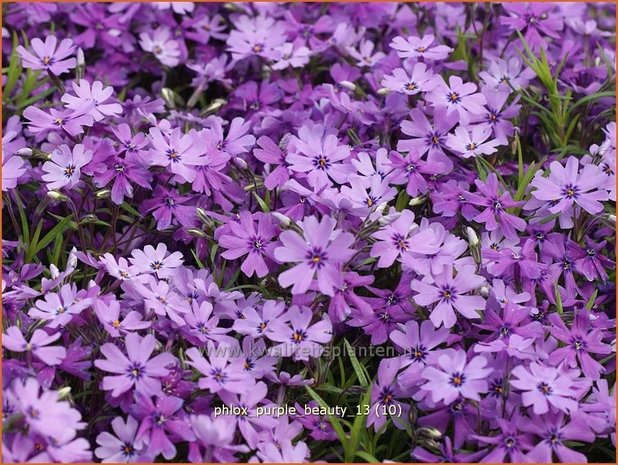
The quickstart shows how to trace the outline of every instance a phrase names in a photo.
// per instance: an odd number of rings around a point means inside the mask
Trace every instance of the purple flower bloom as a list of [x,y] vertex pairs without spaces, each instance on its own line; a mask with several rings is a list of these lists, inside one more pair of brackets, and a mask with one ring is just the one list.
[[136,441],[136,435],[138,427],[138,422],[131,416],[127,416],[126,423],[119,417],[114,418],[111,423],[112,430],[114,431],[115,435],[106,431],[99,434],[96,439],[98,446],[95,451],[95,455],[104,462],[119,463],[126,463],[137,462],[148,458],[149,448],[143,443]]
[[47,326],[50,328],[55,328],[65,326],[72,320],[74,316],[79,314],[91,305],[92,301],[90,298],[83,298],[83,296],[78,296],[77,288],[75,284],[67,284],[62,286],[59,293],[50,293],[46,295],[44,300],[38,300],[33,308],[28,311],[28,315],[34,319],[48,321]]
[[132,257],[129,260],[139,273],[155,273],[160,278],[165,278],[170,276],[174,269],[178,268],[183,262],[182,253],[178,252],[168,253],[167,245],[160,243],[155,248],[151,245],[146,245],[143,250],[135,249],[131,252]]
[[485,281],[481,276],[475,276],[473,267],[462,267],[453,278],[453,267],[446,266],[444,272],[426,278],[422,281],[416,280],[412,281],[411,288],[418,293],[413,298],[418,305],[427,306],[437,303],[431,312],[430,318],[436,328],[443,324],[447,328],[453,327],[457,320],[454,308],[466,318],[471,319],[480,318],[478,311],[485,309],[485,301],[481,296],[465,294],[480,287]]
[[573,380],[559,369],[533,362],[531,362],[527,370],[522,364],[512,369],[512,373],[516,378],[510,380],[511,385],[516,389],[522,391],[522,404],[525,406],[533,406],[534,413],[538,415],[543,414],[549,411],[551,406],[561,411],[568,413],[577,410],[577,401],[573,399],[575,393]]
[[410,152],[404,157],[397,152],[390,152],[391,166],[393,170],[390,177],[390,182],[394,184],[406,184],[406,192],[412,196],[426,193],[428,189],[428,183],[426,178],[432,175],[445,172],[445,166],[438,162],[429,163],[421,159],[421,155],[414,152]]
[[548,44],[543,37],[542,34],[556,39],[560,39],[559,31],[563,30],[563,22],[551,12],[556,6],[549,4],[545,5],[535,3],[505,4],[504,8],[509,15],[500,18],[502,24],[509,26],[510,29],[522,32],[525,31],[525,39],[533,49],[543,48],[547,48]]
[[92,151],[86,150],[82,144],[76,144],[72,151],[69,146],[64,144],[52,152],[50,161],[44,163],[42,168],[45,173],[41,178],[46,182],[49,189],[59,189],[65,186],[70,189],[79,183],[81,172],[81,168],[91,161],[93,156]]
[[17,46],[17,51],[22,60],[24,67],[36,70],[46,70],[57,76],[68,72],[77,66],[76,58],[67,58],[75,52],[75,47],[71,39],[63,39],[58,45],[58,41],[55,36],[51,35],[45,38],[45,42],[38,38],[34,38],[31,42],[32,52],[29,51],[22,46]]
[[161,383],[159,378],[167,375],[169,371],[167,367],[175,362],[175,357],[168,352],[163,352],[150,359],[157,342],[154,336],[149,334],[143,337],[131,332],[125,338],[126,356],[114,343],[107,343],[101,346],[101,352],[107,359],[94,360],[95,366],[100,369],[116,375],[104,377],[102,384],[102,389],[111,391],[112,396],[116,397],[133,388],[146,395],[159,395],[161,391]]
[[187,350],[186,355],[191,359],[187,363],[197,369],[202,375],[199,380],[198,384],[201,389],[207,389],[211,392],[215,393],[222,391],[239,394],[246,391],[247,387],[253,383],[241,369],[238,365],[231,364],[230,360],[234,354],[234,347],[227,344],[220,344],[216,347],[210,342],[207,347],[208,359],[204,358],[198,349],[194,347]]
[[273,349],[283,356],[292,356],[294,360],[309,360],[310,357],[319,357],[323,350],[322,344],[329,342],[332,338],[332,325],[328,317],[325,314],[321,320],[311,325],[313,314],[310,308],[291,306],[286,315],[290,324],[280,324],[273,328],[272,332],[266,335],[269,339],[281,343]]
[[385,75],[382,81],[382,85],[386,88],[395,92],[403,93],[407,95],[415,95],[421,92],[425,92],[431,90],[433,73],[427,69],[427,65],[424,63],[417,62],[409,74],[404,68],[396,68],[391,75]]
[[[496,152],[500,142],[498,139],[489,139],[493,130],[485,125],[475,125],[467,128],[459,125],[455,130],[454,134],[448,134],[446,140],[446,146],[450,149],[464,158],[476,157],[482,155],[488,155]],[[480,110],[482,114],[485,110]]]
[[118,103],[105,103],[112,95],[114,90],[112,86],[103,87],[103,83],[99,81],[94,81],[91,85],[86,79],[80,79],[79,84],[73,83],[73,89],[76,95],[65,93],[61,99],[65,104],[67,108],[74,110],[79,110],[86,104],[91,104],[93,105],[89,112],[95,121],[101,121],[107,116],[118,116],[122,111],[122,106]]
[[146,32],[140,33],[139,40],[140,45],[144,51],[152,53],[162,64],[173,67],[179,64],[179,55],[180,57],[179,43],[171,38],[171,32],[168,28],[160,27],[151,33]]
[[41,329],[36,329],[31,336],[29,341],[26,340],[20,329],[16,326],[12,326],[7,328],[2,340],[3,347],[14,352],[30,352],[47,365],[59,365],[66,356],[67,352],[65,348],[57,346],[47,347],[61,337],[61,333],[58,332],[50,335]]
[[476,92],[477,86],[472,83],[464,83],[460,77],[456,76],[450,76],[448,85],[441,76],[436,76],[433,90],[427,94],[426,98],[427,102],[431,103],[436,109],[445,108],[448,115],[456,111],[459,115],[460,119],[460,123],[464,125],[468,123],[472,117],[483,113],[483,106],[487,103],[484,95]]
[[422,58],[429,61],[437,61],[444,60],[453,49],[444,45],[433,45],[436,37],[432,34],[427,34],[421,38],[413,36],[406,38],[399,36],[395,37],[390,44],[390,47],[396,50],[399,58]]
[[89,102],[78,110],[67,110],[61,111],[51,108],[49,114],[42,110],[34,106],[29,106],[24,110],[23,115],[28,121],[28,128],[32,133],[41,135],[45,134],[49,131],[57,131],[62,130],[72,136],[76,136],[84,132],[83,126],[93,126],[94,119],[89,113],[93,105]]
[[242,211],[239,216],[239,222],[231,221],[227,223],[227,230],[228,234],[224,234],[219,237],[219,243],[223,248],[227,249],[222,255],[225,259],[232,260],[248,255],[241,265],[241,269],[247,276],[251,276],[255,273],[257,277],[264,277],[269,273],[269,269],[264,258],[272,259],[275,244],[273,239],[278,232],[269,215],[257,215],[257,228],[250,212]]
[[318,287],[323,294],[334,296],[334,288],[333,283],[337,281],[340,273],[339,266],[352,256],[353,250],[349,248],[355,240],[351,234],[335,228],[336,221],[326,216],[320,221],[313,215],[298,223],[302,230],[303,236],[290,230],[284,232],[279,236],[283,246],[275,249],[275,258],[282,263],[290,262],[299,264],[279,275],[279,283],[284,287],[292,286],[292,294],[301,294],[307,291],[312,284],[314,275],[317,279]]
[[[376,432],[386,423],[389,417],[397,428],[404,429],[404,425],[409,421],[407,419],[410,407],[396,399],[402,399],[405,395],[397,383],[397,374],[401,365],[400,359],[394,359],[383,359],[380,363],[378,370],[377,380],[372,387],[370,400],[371,404],[366,425],[368,427],[373,426]],[[393,410],[398,413],[392,415]]]

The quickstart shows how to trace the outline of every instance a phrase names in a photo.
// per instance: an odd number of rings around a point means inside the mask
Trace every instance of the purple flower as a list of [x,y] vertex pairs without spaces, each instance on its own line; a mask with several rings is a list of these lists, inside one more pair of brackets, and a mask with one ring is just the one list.
[[549,316],[550,326],[550,333],[565,344],[565,347],[558,348],[551,353],[548,362],[556,365],[563,361],[571,368],[576,367],[578,360],[585,376],[592,379],[598,379],[605,370],[602,365],[592,358],[591,354],[598,354],[605,355],[611,353],[611,346],[602,342],[603,332],[601,328],[591,328],[591,321],[587,312],[578,310],[575,315],[571,329],[567,327],[559,314],[555,313]]
[[429,393],[433,402],[443,402],[448,405],[454,402],[460,397],[480,401],[480,394],[488,391],[487,375],[494,370],[487,366],[487,359],[483,356],[477,356],[468,361],[466,354],[463,350],[449,350],[438,356],[436,366],[428,366],[422,371],[422,376],[426,381],[421,388]]
[[346,181],[350,171],[348,167],[342,161],[348,159],[350,152],[350,147],[346,145],[339,145],[339,141],[336,135],[327,133],[322,125],[315,124],[311,126],[303,125],[298,132],[298,137],[292,137],[288,145],[289,153],[286,158],[290,166],[290,170],[299,173],[306,173],[307,178],[312,187],[322,187],[326,185],[331,185],[331,179],[340,184]]
[[94,81],[91,85],[86,79],[81,79],[78,84],[74,82],[72,83],[75,96],[68,93],[64,94],[61,99],[69,109],[78,110],[86,104],[91,104],[93,105],[89,113],[96,121],[102,121],[106,115],[115,117],[122,113],[122,106],[118,103],[105,103],[112,95],[114,90],[112,86],[103,87],[103,83],[99,81]]
[[[405,397],[405,394],[399,386],[397,380],[397,374],[402,364],[398,358],[393,359],[383,359],[380,363],[378,370],[377,379],[373,385],[371,391],[370,405],[369,413],[366,424],[367,427],[373,426],[376,432],[386,423],[389,417],[397,428],[404,429],[404,425],[409,421],[407,419],[410,407],[404,403],[397,400]],[[392,413],[394,410],[396,414]]]
[[73,319],[74,315],[78,315],[92,304],[92,300],[79,295],[75,284],[64,284],[61,288],[59,293],[50,293],[45,296],[44,300],[38,300],[33,308],[28,311],[28,315],[34,319],[48,321],[47,327],[54,328],[65,326]]
[[570,449],[565,442],[576,441],[593,442],[595,437],[583,418],[577,413],[571,416],[570,421],[567,422],[564,413],[548,413],[535,419],[535,421],[528,421],[522,422],[521,429],[538,437],[537,443],[525,457],[525,461],[530,462],[544,463],[553,461],[553,453],[557,456],[560,461],[566,463],[587,463],[587,457],[583,454]]
[[561,411],[568,413],[577,410],[577,401],[573,399],[575,393],[573,380],[559,369],[533,362],[531,362],[527,370],[523,365],[519,365],[512,370],[512,375],[516,377],[510,381],[511,385],[516,389],[522,391],[522,404],[525,406],[533,406],[534,413],[538,415],[543,414],[549,411],[551,406]]
[[289,230],[284,232],[279,236],[283,246],[275,249],[275,258],[282,263],[290,262],[299,264],[279,275],[279,283],[284,287],[292,286],[292,294],[304,294],[310,287],[315,276],[317,280],[319,290],[326,295],[334,296],[334,288],[333,283],[337,281],[340,273],[339,266],[352,256],[353,250],[349,248],[354,241],[354,237],[349,233],[335,228],[336,220],[325,216],[320,222],[315,216],[311,216],[298,223],[302,230],[302,237],[299,233]]
[[517,231],[524,231],[526,228],[526,221],[512,214],[507,213],[506,209],[513,208],[522,204],[513,200],[508,190],[504,189],[504,193],[500,193],[497,177],[495,173],[490,173],[485,181],[476,180],[475,183],[480,193],[464,193],[465,197],[471,204],[483,207],[486,209],[474,217],[474,221],[485,224],[487,230],[492,231],[500,228],[508,239],[518,239]]
[[169,371],[167,367],[175,362],[175,357],[167,351],[150,358],[155,348],[157,342],[154,336],[149,334],[143,337],[131,332],[125,338],[126,355],[113,343],[102,344],[100,351],[106,359],[95,360],[94,365],[100,369],[116,375],[103,377],[102,388],[111,391],[112,397],[117,397],[133,388],[146,395],[161,395],[161,383],[159,378],[167,375]]
[[9,155],[3,148],[2,153],[2,190],[7,191],[16,187],[18,183],[19,178],[23,176],[27,171],[27,167],[24,160],[20,157],[16,155]]
[[[310,431],[309,436],[314,439],[321,441],[332,441],[337,439],[337,435],[327,416],[324,416],[316,414],[305,414],[304,409],[305,407],[295,403],[296,410],[301,413],[294,417],[306,430]],[[312,409],[319,406],[316,401],[311,401],[306,405]]]
[[57,346],[47,347],[61,337],[61,333],[59,332],[50,335],[41,329],[36,329],[31,336],[29,341],[26,340],[20,329],[16,326],[10,326],[6,331],[2,338],[2,344],[5,349],[14,352],[30,352],[47,365],[59,365],[66,356],[67,352],[65,348]]
[[23,67],[38,70],[46,70],[57,76],[68,72],[77,66],[76,58],[68,58],[76,50],[71,39],[63,39],[58,45],[58,41],[55,36],[51,35],[45,38],[45,42],[38,38],[34,38],[31,42],[32,52],[29,51],[22,46],[17,46],[17,51],[22,60]]
[[24,110],[23,115],[28,121],[28,128],[32,133],[41,135],[41,137],[49,131],[57,131],[62,130],[74,137],[84,132],[83,126],[93,126],[94,119],[89,113],[93,105],[89,102],[78,110],[67,110],[61,111],[51,108],[49,114],[42,110],[34,106],[29,106]]
[[396,50],[399,58],[422,58],[429,61],[437,61],[444,60],[453,49],[444,45],[433,45],[436,37],[432,34],[427,34],[421,38],[413,36],[406,38],[399,36],[395,37],[390,44],[390,47]]
[[131,263],[139,273],[155,273],[160,278],[164,278],[168,277],[172,274],[174,269],[178,268],[183,262],[182,253],[178,252],[168,253],[167,245],[160,243],[155,248],[151,245],[146,245],[143,250],[134,249],[131,254],[132,258],[129,259]]
[[119,463],[127,463],[138,462],[149,458],[147,456],[150,452],[146,444],[136,441],[136,435],[138,427],[138,422],[131,416],[127,416],[126,423],[119,417],[114,418],[110,424],[115,435],[105,431],[101,433],[97,436],[96,441],[99,446],[95,451],[95,455],[104,462]]
[[207,351],[208,359],[204,358],[198,349],[195,346],[187,350],[186,355],[191,359],[187,363],[197,369],[201,374],[198,384],[201,389],[207,389],[211,392],[216,393],[222,391],[239,394],[246,391],[253,382],[242,370],[237,364],[231,364],[230,361],[235,352],[234,347],[227,344],[220,344],[216,347],[210,342],[207,347]]
[[195,205],[191,205],[192,201],[190,197],[182,195],[175,189],[167,189],[161,185],[157,185],[152,195],[151,199],[143,201],[140,207],[143,213],[147,213],[151,212],[153,216],[157,221],[157,229],[162,230],[168,228],[174,220],[183,226],[189,228],[194,226],[194,222],[196,218]]
[[403,93],[407,95],[415,95],[421,92],[425,92],[429,90],[433,84],[433,73],[427,69],[427,65],[424,63],[417,62],[409,74],[404,68],[397,68],[393,70],[392,75],[385,75],[381,83],[386,88],[395,92]]
[[231,221],[227,223],[226,234],[221,235],[218,240],[221,247],[228,249],[221,254],[225,259],[232,260],[248,255],[241,265],[241,270],[248,276],[255,274],[260,278],[265,276],[270,272],[265,259],[272,259],[275,244],[273,239],[278,232],[269,215],[257,215],[257,226],[253,216],[250,212],[244,211],[239,214],[239,222]]
[[104,326],[108,333],[113,337],[119,337],[129,332],[150,327],[151,323],[142,319],[142,315],[136,311],[130,311],[121,317],[121,308],[120,304],[117,300],[113,300],[106,302],[101,300],[97,300],[94,306],[95,312],[99,320]]
[[[476,157],[482,155],[488,155],[496,152],[500,142],[498,139],[489,139],[492,132],[492,128],[485,125],[475,125],[467,128],[459,125],[455,130],[454,134],[448,134],[446,140],[446,146],[450,149],[464,158]],[[481,113],[485,111],[481,109]]]
[[472,117],[483,113],[483,106],[487,103],[484,95],[476,92],[477,86],[472,83],[464,83],[460,77],[456,76],[450,76],[448,85],[440,76],[435,76],[435,85],[432,90],[426,97],[426,101],[432,104],[436,109],[445,108],[448,115],[456,111],[459,115],[461,124],[466,125]]
[[438,162],[429,163],[421,159],[421,154],[414,152],[410,152],[404,157],[397,152],[391,150],[390,154],[391,164],[393,171],[389,177],[392,184],[406,184],[406,192],[412,196],[427,193],[429,186],[426,178],[439,173],[443,173],[446,171],[445,166]]
[[[414,223],[414,213],[405,209],[395,221],[376,232],[371,236],[377,239],[372,248],[370,254],[373,257],[379,258],[377,266],[383,268],[391,266],[403,254],[407,253],[411,248],[412,241],[411,237],[413,230],[419,226]],[[423,234],[433,236],[430,230],[425,230]]]
[[262,136],[257,141],[257,143],[260,148],[256,148],[253,153],[257,159],[272,166],[277,164],[276,168],[272,169],[264,179],[264,184],[268,190],[272,190],[278,187],[282,187],[288,181],[289,177],[285,152],[279,148],[272,139],[266,136]]
[[179,128],[175,128],[168,134],[164,135],[159,128],[154,127],[150,129],[149,133],[151,142],[153,147],[150,152],[151,161],[151,165],[168,167],[171,172],[178,175],[181,179],[187,182],[192,182],[196,176],[195,166],[206,164],[207,160],[203,156],[205,152],[203,145],[197,143],[195,133],[183,134]]
[[160,27],[151,33],[147,32],[140,33],[139,40],[140,45],[144,51],[152,53],[162,64],[173,67],[179,64],[179,58],[180,54],[179,43],[171,38],[171,32],[168,28]]
[[509,16],[504,16],[500,17],[501,23],[516,31],[525,32],[525,39],[533,49],[543,48],[547,48],[548,44],[542,36],[545,35],[556,39],[560,39],[559,31],[563,30],[563,22],[551,12],[556,6],[549,4],[545,5],[536,3],[523,3],[519,4],[505,4],[503,6]]
[[251,307],[245,308],[242,313],[242,318],[235,320],[233,327],[234,330],[241,334],[247,334],[255,338],[259,338],[271,333],[273,329],[272,323],[283,320],[283,315],[286,310],[284,302],[279,301],[267,300],[261,307],[259,312],[255,309]]
[[81,168],[91,161],[93,156],[92,151],[88,150],[81,144],[76,144],[72,149],[67,145],[63,144],[51,153],[51,160],[43,164],[42,168],[45,173],[42,178],[47,184],[48,189],[59,189],[65,186],[70,189],[79,183],[81,174]]
[[486,85],[498,90],[504,90],[510,92],[510,88],[509,83],[516,90],[527,86],[528,82],[535,77],[534,71],[526,66],[522,66],[520,59],[516,57],[512,57],[507,60],[497,59],[490,62],[487,71],[483,71],[479,72],[479,77],[484,81]]
[[536,199],[552,203],[548,210],[552,213],[572,216],[572,207],[576,204],[591,214],[597,214],[603,210],[603,205],[599,202],[608,200],[608,193],[601,187],[605,185],[605,175],[596,165],[588,164],[579,172],[579,160],[571,155],[566,162],[566,167],[557,161],[551,163],[549,169],[549,177],[544,177],[539,170],[530,185],[536,189],[531,193]]
[[307,360],[311,357],[315,358],[320,356],[323,350],[322,344],[329,342],[332,338],[332,325],[327,315],[324,315],[321,320],[311,325],[313,314],[309,308],[305,307],[300,308],[296,306],[291,306],[286,315],[290,324],[279,324],[266,336],[273,341],[282,343],[274,348],[275,351],[283,356],[292,356],[294,360]]
[[469,292],[479,288],[485,281],[483,277],[475,275],[473,267],[462,267],[453,278],[453,267],[446,266],[444,272],[426,278],[422,281],[416,280],[412,281],[411,288],[418,293],[412,298],[418,305],[427,306],[437,303],[431,312],[430,318],[436,328],[443,324],[447,328],[453,327],[457,320],[454,308],[467,319],[476,319],[480,318],[478,311],[485,309],[485,300],[479,295],[465,295]]

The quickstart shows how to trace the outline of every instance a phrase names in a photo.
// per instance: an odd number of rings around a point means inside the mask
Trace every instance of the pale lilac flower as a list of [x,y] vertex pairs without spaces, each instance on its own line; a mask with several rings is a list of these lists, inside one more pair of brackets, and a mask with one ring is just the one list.
[[125,336],[126,356],[114,343],[106,343],[101,346],[101,353],[107,359],[97,359],[94,363],[97,368],[116,375],[103,377],[102,389],[111,391],[112,396],[117,397],[134,387],[139,392],[149,395],[158,395],[162,393],[160,378],[167,375],[169,371],[168,367],[175,363],[175,358],[170,352],[163,352],[150,359],[157,343],[155,337],[149,334],[143,337],[134,333],[130,333]]
[[128,415],[125,423],[121,417],[117,417],[112,420],[111,425],[114,435],[109,432],[105,431],[99,434],[96,439],[98,446],[95,451],[95,455],[105,463],[131,463],[141,461],[148,452],[148,448],[146,443],[136,441],[136,435],[138,427],[138,423],[133,417]]
[[128,259],[135,268],[137,272],[144,273],[156,273],[157,277],[162,278],[169,277],[175,269],[183,264],[182,252],[174,252],[168,255],[167,245],[160,243],[155,248],[151,245],[146,245],[143,250],[135,249],[131,252],[132,258]]
[[290,43],[286,43],[274,49],[273,58],[274,62],[272,68],[276,70],[282,70],[290,67],[297,68],[301,68],[309,63],[311,52],[308,48],[303,46],[295,48],[294,44]]
[[187,134],[183,134],[180,128],[176,127],[168,134],[164,135],[158,127],[152,127],[149,132],[152,148],[150,151],[150,160],[152,165],[168,167],[171,172],[178,175],[182,179],[187,182],[192,182],[197,176],[196,166],[204,165],[208,163],[208,159],[204,156],[206,152],[206,148],[196,140],[196,136],[194,131]]
[[507,60],[495,59],[490,61],[487,71],[483,71],[479,72],[479,76],[487,85],[500,90],[511,92],[510,85],[516,90],[527,86],[529,81],[535,77],[534,71],[530,68],[523,65],[520,59],[516,57],[512,57]]
[[435,82],[432,79],[433,73],[427,69],[427,64],[419,62],[415,64],[410,74],[404,68],[397,68],[393,70],[392,75],[385,75],[381,83],[386,88],[395,92],[403,93],[407,95],[415,95],[421,92],[427,92],[432,87],[428,84]]
[[83,126],[91,127],[94,123],[94,119],[89,113],[93,105],[90,101],[78,110],[71,110],[69,109],[61,111],[51,108],[48,113],[35,106],[29,106],[24,110],[23,115],[29,122],[26,123],[30,132],[41,135],[41,137],[49,131],[64,131],[74,137],[84,132]]
[[447,328],[453,327],[457,320],[454,308],[467,319],[476,319],[480,318],[478,311],[484,310],[486,302],[480,295],[469,295],[468,293],[477,289],[484,284],[485,279],[475,274],[473,267],[462,267],[453,278],[453,266],[445,266],[444,272],[430,277],[425,277],[422,281],[418,280],[412,281],[411,288],[418,293],[412,298],[418,305],[427,306],[437,303],[430,314],[430,318],[436,328],[443,324]]
[[468,361],[465,351],[461,350],[446,350],[442,355],[438,356],[436,366],[427,366],[422,373],[422,377],[426,380],[421,389],[428,392],[433,402],[443,401],[448,406],[460,397],[480,401],[480,394],[488,391],[487,377],[494,369],[487,366],[487,359],[483,356],[477,356]]
[[289,324],[280,324],[273,328],[271,332],[266,335],[271,340],[282,343],[272,349],[283,356],[291,357],[295,360],[309,360],[309,358],[316,358],[320,356],[323,350],[323,345],[329,342],[332,338],[332,325],[327,315],[324,315],[321,320],[311,325],[313,314],[310,308],[304,307],[300,308],[296,306],[291,306],[286,315],[289,320]]
[[186,355],[191,359],[187,363],[197,369],[201,374],[198,384],[201,389],[206,389],[214,393],[222,391],[239,394],[247,390],[247,381],[250,380],[239,365],[230,363],[230,360],[234,354],[234,347],[223,343],[216,347],[210,342],[207,347],[207,360],[196,347],[192,347],[186,351]]
[[500,142],[498,139],[490,139],[492,132],[492,128],[484,125],[475,125],[467,128],[459,125],[455,130],[454,134],[448,134],[446,140],[446,145],[448,148],[464,158],[476,157],[482,155],[488,155],[496,152]]
[[62,40],[59,44],[56,36],[49,35],[45,38],[45,42],[38,38],[32,39],[30,43],[33,53],[26,49],[21,45],[17,47],[17,51],[22,60],[24,67],[36,70],[46,70],[57,76],[68,72],[77,66],[76,58],[68,58],[75,52],[75,47],[72,40],[67,38]]
[[48,189],[59,189],[65,186],[70,189],[79,183],[81,174],[81,169],[92,160],[93,154],[91,150],[86,150],[83,144],[76,144],[72,149],[67,145],[63,144],[51,153],[51,159],[43,164],[42,168],[45,173],[42,178],[47,184]]
[[15,155],[9,155],[3,148],[2,153],[2,190],[7,191],[16,187],[18,183],[19,178],[23,176],[27,171],[27,165],[22,157]]
[[461,124],[466,125],[473,116],[483,113],[483,107],[486,103],[486,99],[484,95],[477,92],[477,86],[473,83],[464,83],[460,77],[456,76],[450,76],[448,85],[441,76],[434,76],[435,84],[433,88],[425,97],[426,101],[432,104],[436,109],[441,108],[445,108],[448,116],[455,111],[459,114]]
[[299,222],[303,235],[290,230],[285,231],[279,236],[283,246],[274,250],[275,258],[281,263],[298,263],[292,268],[281,273],[278,278],[280,284],[284,287],[292,286],[292,294],[301,294],[307,291],[316,276],[319,290],[327,295],[334,295],[334,283],[338,281],[340,273],[339,266],[353,256],[353,250],[349,248],[355,240],[351,233],[336,229],[336,221],[329,217],[325,217],[320,221],[314,216],[310,216]]
[[16,326],[10,326],[6,331],[2,338],[2,346],[6,349],[13,352],[30,352],[47,365],[59,365],[66,356],[67,351],[64,347],[56,346],[48,346],[57,340],[61,337],[61,333],[59,332],[50,335],[41,329],[36,329],[31,336],[29,341],[26,340],[20,329]]
[[47,321],[47,327],[52,328],[56,328],[60,326],[65,326],[72,320],[74,316],[79,314],[93,303],[90,298],[78,297],[77,285],[73,284],[64,284],[61,288],[59,293],[48,293],[43,300],[38,300],[32,308],[28,311],[28,315],[34,319]]
[[516,366],[512,371],[512,375],[516,377],[510,380],[511,385],[516,389],[522,391],[522,402],[524,406],[532,406],[534,413],[538,415],[546,413],[550,410],[550,406],[567,413],[577,410],[578,404],[574,397],[576,392],[573,380],[559,368],[554,367],[532,362],[527,369],[522,365]]
[[364,40],[360,42],[358,49],[354,47],[350,46],[346,48],[349,55],[356,60],[360,66],[372,67],[382,59],[386,55],[382,52],[375,52],[374,54],[375,45],[372,41]]
[[399,58],[423,58],[430,61],[437,61],[445,59],[453,49],[444,45],[433,45],[436,37],[432,34],[428,34],[421,37],[410,36],[406,39],[400,36],[395,37],[390,44],[390,47],[396,50]]
[[144,51],[153,53],[158,60],[163,64],[168,66],[173,67],[179,64],[180,50],[178,41],[172,39],[171,31],[165,27],[160,27],[151,33],[146,32],[142,32],[139,37],[140,39],[139,43]]
[[114,90],[112,86],[104,87],[102,81],[94,81],[91,85],[86,79],[81,79],[78,84],[74,82],[72,84],[75,95],[65,93],[61,99],[68,109],[77,110],[83,107],[85,103],[90,103],[94,104],[89,113],[96,121],[101,121],[106,116],[116,117],[122,113],[122,106],[118,103],[106,103],[113,94]]

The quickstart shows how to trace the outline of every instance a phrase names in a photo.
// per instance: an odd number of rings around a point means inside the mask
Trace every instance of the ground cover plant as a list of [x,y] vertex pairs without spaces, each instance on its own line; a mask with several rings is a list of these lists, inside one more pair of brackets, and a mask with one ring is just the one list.
[[615,462],[615,3],[395,4],[151,3],[20,3],[3,3],[2,84],[2,228],[3,462],[68,462],[344,462]]

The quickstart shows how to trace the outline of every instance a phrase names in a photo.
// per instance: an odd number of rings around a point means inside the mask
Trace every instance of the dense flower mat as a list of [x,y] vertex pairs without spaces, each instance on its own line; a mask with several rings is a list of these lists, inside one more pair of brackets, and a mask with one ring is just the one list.
[[3,4],[3,137],[2,141],[3,245],[3,461],[288,461],[542,461],[615,461],[615,6],[611,4],[202,4],[162,3],[33,3]]

